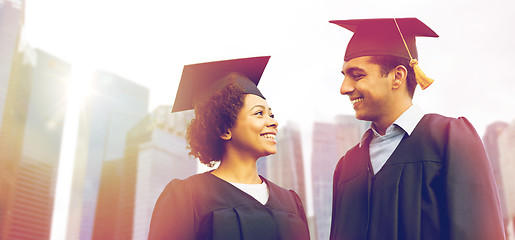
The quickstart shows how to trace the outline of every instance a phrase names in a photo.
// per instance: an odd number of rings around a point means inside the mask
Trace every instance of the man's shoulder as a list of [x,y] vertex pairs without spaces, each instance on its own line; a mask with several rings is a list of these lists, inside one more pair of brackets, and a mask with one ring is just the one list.
[[428,113],[427,115],[426,113],[420,121],[420,123],[427,124],[443,124],[447,123],[455,118],[450,117],[435,113]]
[[[419,123],[408,140],[413,146],[418,146],[419,148],[432,149],[440,149],[443,151],[447,148],[448,144],[452,142],[463,141],[463,138],[472,138],[476,139],[479,138],[477,132],[471,123],[464,117],[459,117],[457,118],[444,116],[439,114],[426,114]],[[476,141],[480,143],[480,140]]]
[[340,161],[341,161],[347,157],[347,158],[354,155],[359,154],[360,145],[359,141],[358,143],[348,150],[347,151],[340,159]]
[[450,117],[434,113],[428,113],[430,114],[425,114],[423,118],[422,118],[416,128],[422,128],[427,131],[434,131],[440,129],[447,129],[453,127],[458,127],[473,128],[472,124],[468,120],[466,117],[460,117],[456,118],[454,117]]
[[336,169],[335,167],[335,172],[341,171],[344,167],[343,166],[348,164],[352,166],[358,165],[356,164],[350,163],[348,162],[357,161],[360,157],[361,152],[360,150],[360,146],[359,141],[355,146],[348,150],[340,159],[337,164]]

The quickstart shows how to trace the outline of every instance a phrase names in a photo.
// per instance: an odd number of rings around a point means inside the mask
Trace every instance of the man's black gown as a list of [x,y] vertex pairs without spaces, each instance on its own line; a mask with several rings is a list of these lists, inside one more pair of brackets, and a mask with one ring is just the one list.
[[379,172],[374,175],[371,169],[368,145],[356,146],[350,150],[340,159],[335,170],[333,186],[333,203],[331,233],[331,240],[342,239],[407,239],[411,240],[422,239],[504,239],[504,232],[498,195],[490,164],[481,141],[471,124],[464,118],[455,119],[427,113],[418,124],[410,136],[405,136]]
[[273,239],[296,240],[310,239],[305,212],[300,199],[295,192],[286,190],[263,178],[269,189],[269,198],[267,203],[263,205],[251,196],[225,181],[207,172],[195,175],[183,180],[175,179],[168,184],[161,194],[154,209],[149,232],[149,239],[176,239],[180,240],[201,239],[226,240],[237,239],[254,240]]

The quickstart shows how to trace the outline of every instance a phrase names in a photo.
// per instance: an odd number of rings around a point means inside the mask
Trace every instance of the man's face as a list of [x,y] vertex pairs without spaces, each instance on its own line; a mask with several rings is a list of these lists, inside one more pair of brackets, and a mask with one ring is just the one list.
[[391,113],[390,109],[393,105],[392,92],[392,88],[393,74],[391,73],[386,76],[382,75],[380,66],[369,61],[370,57],[368,56],[351,59],[343,64],[342,72],[345,76],[340,91],[342,95],[348,95],[355,111],[357,119],[376,122],[382,119],[387,119]]

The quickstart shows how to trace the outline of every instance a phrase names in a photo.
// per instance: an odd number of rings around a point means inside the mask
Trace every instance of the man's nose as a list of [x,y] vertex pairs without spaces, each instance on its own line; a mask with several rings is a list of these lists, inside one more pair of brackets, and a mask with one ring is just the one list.
[[349,94],[350,93],[354,91],[354,85],[353,85],[351,80],[346,77],[345,77],[343,81],[340,89],[340,93],[343,95]]

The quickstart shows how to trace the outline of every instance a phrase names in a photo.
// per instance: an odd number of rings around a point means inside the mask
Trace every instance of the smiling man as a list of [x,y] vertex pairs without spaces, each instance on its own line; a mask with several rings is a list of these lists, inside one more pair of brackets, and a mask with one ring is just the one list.
[[424,89],[433,82],[421,72],[417,64],[418,56],[415,41],[415,36],[438,37],[436,33],[416,18],[393,19],[370,19],[329,21],[355,33],[347,46],[342,72],[344,77],[340,92],[349,97],[358,119],[371,121],[371,125],[364,134],[361,141],[340,159],[334,173],[331,239],[505,239],[497,189],[489,162],[481,141],[472,125],[464,118],[451,118],[436,114],[426,114],[411,102],[417,85]]

